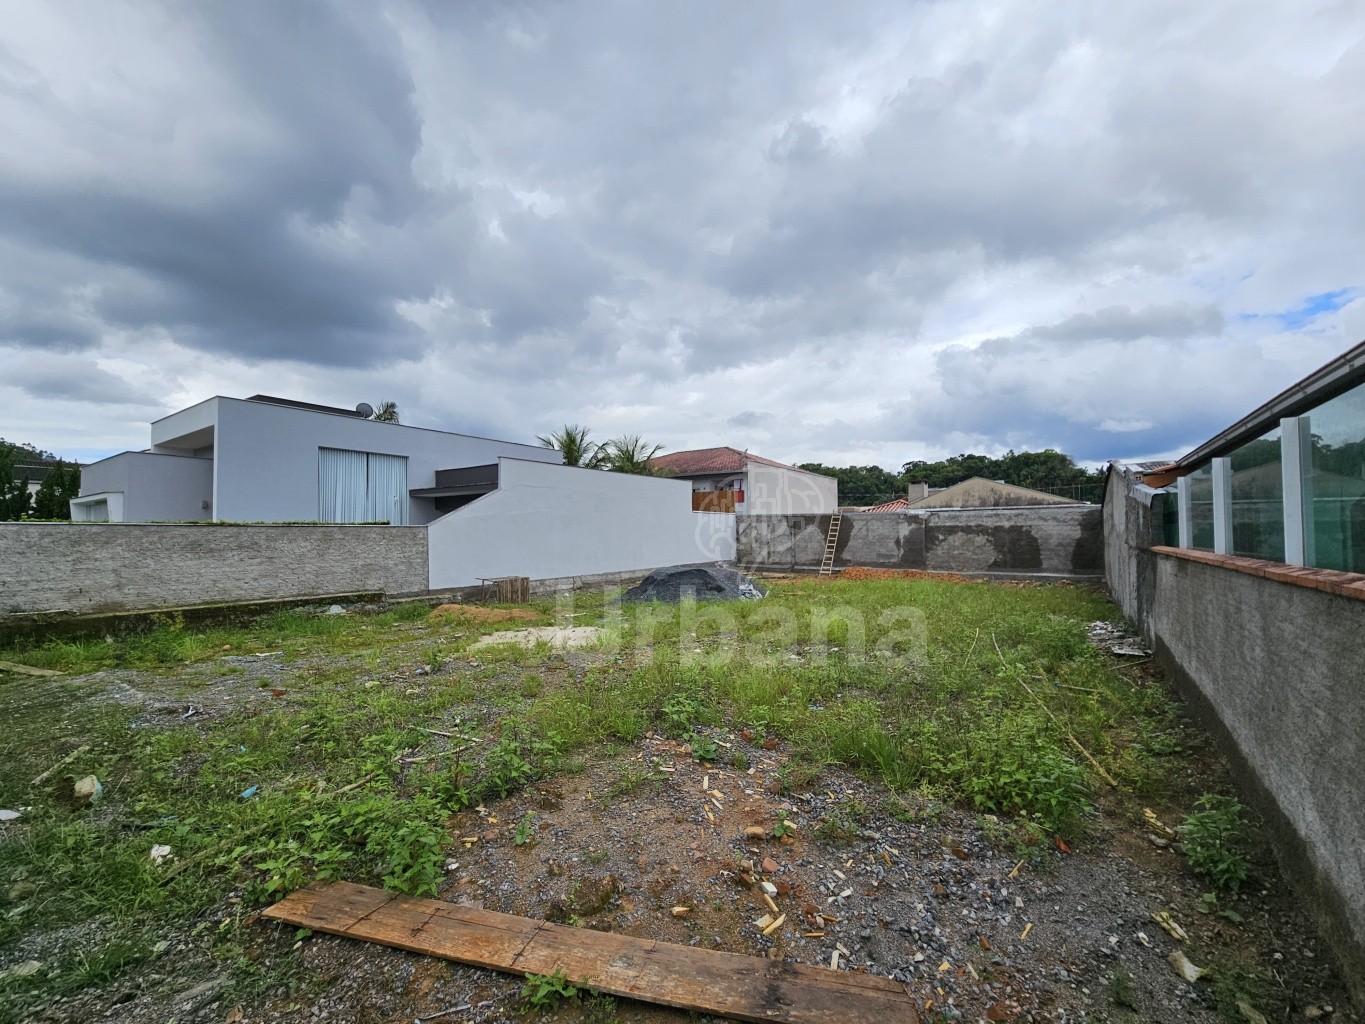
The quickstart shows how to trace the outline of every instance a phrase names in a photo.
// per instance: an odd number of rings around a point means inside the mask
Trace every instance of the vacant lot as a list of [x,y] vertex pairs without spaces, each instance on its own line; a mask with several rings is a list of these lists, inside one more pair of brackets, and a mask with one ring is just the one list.
[[[0,1021],[375,1021],[525,1019],[553,1012],[568,1020],[685,1020],[687,1015],[580,994],[561,1002],[513,978],[260,922],[258,909],[314,878],[337,878],[645,937],[886,974],[906,982],[932,1020],[1253,1020],[1351,1019],[1326,957],[1234,801],[1227,773],[1145,659],[1116,657],[1087,641],[1089,624],[1116,616],[1102,595],[1080,588],[914,580],[774,580],[767,600],[710,607],[615,606],[601,593],[520,609],[402,607],[337,615],[285,613],[232,629],[188,629],[171,620],[147,635],[9,649],[0,658],[65,672],[45,678],[0,674],[0,807],[21,813],[0,827]],[[538,626],[598,627],[556,634],[587,646],[552,648]],[[1177,949],[1207,973],[1189,983],[1167,961]],[[1178,942],[1152,915],[1167,913],[1189,936]],[[94,803],[74,794],[88,775],[102,787]],[[522,644],[487,642],[515,630]]]

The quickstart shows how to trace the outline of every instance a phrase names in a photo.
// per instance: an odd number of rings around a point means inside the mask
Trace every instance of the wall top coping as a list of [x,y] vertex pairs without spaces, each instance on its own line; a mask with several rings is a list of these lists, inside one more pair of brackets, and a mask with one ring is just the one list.
[[1299,566],[1235,555],[1158,545],[1147,549],[1156,554],[1226,569],[1283,583],[1317,590],[1355,600],[1365,600],[1365,574]]

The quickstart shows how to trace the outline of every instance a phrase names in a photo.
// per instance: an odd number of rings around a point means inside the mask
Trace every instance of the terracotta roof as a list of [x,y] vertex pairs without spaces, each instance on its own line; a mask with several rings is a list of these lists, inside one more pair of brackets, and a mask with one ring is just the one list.
[[904,496],[884,503],[868,507],[857,509],[857,511],[870,513],[887,512],[893,512],[905,510],[908,506],[908,499]]
[[727,446],[711,448],[676,452],[658,456],[648,462],[652,468],[670,472],[676,476],[686,476],[742,472],[750,461],[798,472],[809,472],[796,467]]

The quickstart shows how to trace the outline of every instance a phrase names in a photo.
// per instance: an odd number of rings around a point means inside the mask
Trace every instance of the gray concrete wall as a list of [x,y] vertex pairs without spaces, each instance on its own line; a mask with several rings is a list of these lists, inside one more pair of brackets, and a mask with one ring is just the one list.
[[122,522],[175,521],[199,521],[212,519],[213,461],[209,459],[145,452],[125,452],[85,467],[82,472],[81,495],[112,492],[123,493]]
[[[1099,577],[1103,572],[1102,515],[1099,506],[1072,505],[1034,508],[948,510],[845,514],[836,550],[835,567],[859,566],[973,573],[1052,574],[1073,577]],[[798,515],[790,516],[738,516],[736,560],[745,565],[790,569],[820,565],[831,519],[829,515]]]
[[427,589],[427,530],[419,527],[315,526],[181,526],[169,525],[0,523],[0,613],[62,610],[88,612],[372,591],[408,593]]
[[1115,600],[1151,641],[1161,663],[1177,682],[1198,717],[1219,737],[1234,764],[1243,796],[1264,814],[1277,855],[1338,955],[1358,1001],[1365,1003],[1365,742],[1365,695],[1360,687],[1365,656],[1365,601],[1318,589],[1147,550],[1159,542],[1160,503],[1166,497],[1139,485],[1129,473],[1112,469],[1105,502],[1106,574]]
[[428,526],[432,588],[468,587],[483,578],[511,575],[528,576],[534,580],[647,570],[670,565],[734,560],[734,514],[691,512],[691,483],[685,480],[638,476],[502,458],[499,470],[499,488]]

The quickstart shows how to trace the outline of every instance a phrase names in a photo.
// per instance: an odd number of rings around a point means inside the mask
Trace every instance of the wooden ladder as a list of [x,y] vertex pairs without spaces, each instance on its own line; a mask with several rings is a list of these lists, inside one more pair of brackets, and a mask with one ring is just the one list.
[[825,575],[832,575],[837,544],[841,528],[842,518],[842,513],[836,510],[832,515],[827,536],[825,549],[818,574]]

